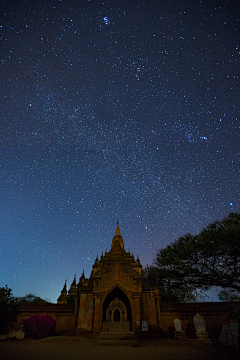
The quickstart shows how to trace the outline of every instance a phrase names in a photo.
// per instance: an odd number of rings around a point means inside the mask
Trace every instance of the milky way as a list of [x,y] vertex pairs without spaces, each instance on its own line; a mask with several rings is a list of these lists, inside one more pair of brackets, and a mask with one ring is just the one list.
[[1,22],[1,84],[0,143],[1,194],[0,211],[0,286],[8,285],[16,296],[31,292],[55,302],[67,277],[69,287],[75,273],[80,277],[83,269],[88,277],[95,257],[110,248],[118,219],[126,250],[138,254],[142,265],[151,264],[158,250],[188,232],[195,234],[212,221],[220,220],[231,212],[240,212],[240,132],[239,109],[240,7],[235,1],[102,1],[8,1],[3,2]]

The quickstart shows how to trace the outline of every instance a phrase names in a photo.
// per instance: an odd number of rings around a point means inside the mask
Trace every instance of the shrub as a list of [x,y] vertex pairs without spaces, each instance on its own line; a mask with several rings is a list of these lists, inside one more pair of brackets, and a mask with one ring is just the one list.
[[56,334],[56,324],[55,320],[51,317],[47,315],[34,315],[29,318],[22,321],[23,326],[23,330],[25,333],[25,337],[27,338],[31,337],[34,339],[39,339]]
[[0,287],[0,334],[4,334],[9,332],[10,327],[14,322],[16,320],[17,314],[17,307],[15,299],[12,294],[12,290],[6,285],[5,287]]

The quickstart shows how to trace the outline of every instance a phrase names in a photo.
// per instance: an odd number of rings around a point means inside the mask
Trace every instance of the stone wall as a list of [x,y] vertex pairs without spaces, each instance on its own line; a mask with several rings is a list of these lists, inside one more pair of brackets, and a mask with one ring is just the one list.
[[215,339],[219,337],[223,325],[228,325],[228,316],[231,310],[236,307],[240,306],[240,302],[204,302],[202,303],[160,303],[160,326],[164,332],[173,334],[174,328],[174,319],[181,319],[182,330],[186,332],[185,333],[187,337],[195,337],[195,329],[193,319],[197,312],[205,319],[207,331],[209,332],[209,338]]
[[56,322],[56,328],[58,332],[64,331],[68,332],[74,331],[74,304],[66,304],[62,305],[58,304],[45,304],[33,305],[25,304],[20,306],[17,321],[14,326],[14,330],[19,330],[22,328],[21,324],[22,320],[30,317],[31,316],[36,314],[41,315],[48,315],[54,318]]
[[[174,327],[174,319],[181,319],[182,330],[185,331],[186,337],[195,337],[195,329],[193,319],[197,312],[205,319],[207,330],[211,339],[215,339],[219,337],[223,325],[228,325],[228,316],[231,310],[240,305],[240,302],[231,302],[227,303],[219,302],[189,303],[160,303],[160,327],[164,333],[171,334],[173,335]],[[58,332],[72,332],[76,330],[76,322],[78,315],[78,308],[73,304],[42,304],[38,305],[20,305],[18,317],[13,330],[19,330],[22,328],[21,321],[35,314],[52,316],[56,321]],[[148,315],[150,314],[145,311],[145,315],[143,320],[149,320]],[[148,331],[153,331],[157,329],[150,326]],[[82,331],[86,331],[89,329],[82,329]]]
[[93,331],[94,311],[94,301],[93,294],[83,293],[80,296],[80,305],[79,302],[76,302],[78,310],[77,311],[78,316],[77,327],[77,331],[80,332],[91,332]]
[[158,331],[157,330],[158,326],[157,319],[157,312],[154,291],[145,291],[142,293],[141,302],[141,321],[148,321],[148,328],[150,332]]

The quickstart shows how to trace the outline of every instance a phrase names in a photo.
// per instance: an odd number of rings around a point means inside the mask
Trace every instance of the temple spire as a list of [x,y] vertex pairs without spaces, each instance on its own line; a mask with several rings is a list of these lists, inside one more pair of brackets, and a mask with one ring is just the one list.
[[124,248],[124,246],[123,239],[120,232],[118,220],[117,222],[117,226],[116,230],[115,235],[112,240],[112,249],[117,242],[123,250]]
[[121,235],[119,227],[119,223],[117,220],[117,226],[115,234],[115,236],[118,235],[122,236]]
[[84,268],[80,279],[85,279]]

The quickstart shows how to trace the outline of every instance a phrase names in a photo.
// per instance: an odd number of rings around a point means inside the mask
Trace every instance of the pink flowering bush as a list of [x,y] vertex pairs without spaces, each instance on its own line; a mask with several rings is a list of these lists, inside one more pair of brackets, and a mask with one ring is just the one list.
[[25,332],[25,337],[27,338],[31,337],[34,339],[39,339],[56,334],[56,324],[55,320],[51,317],[47,315],[34,315],[29,318],[22,321],[23,327],[23,332]]

